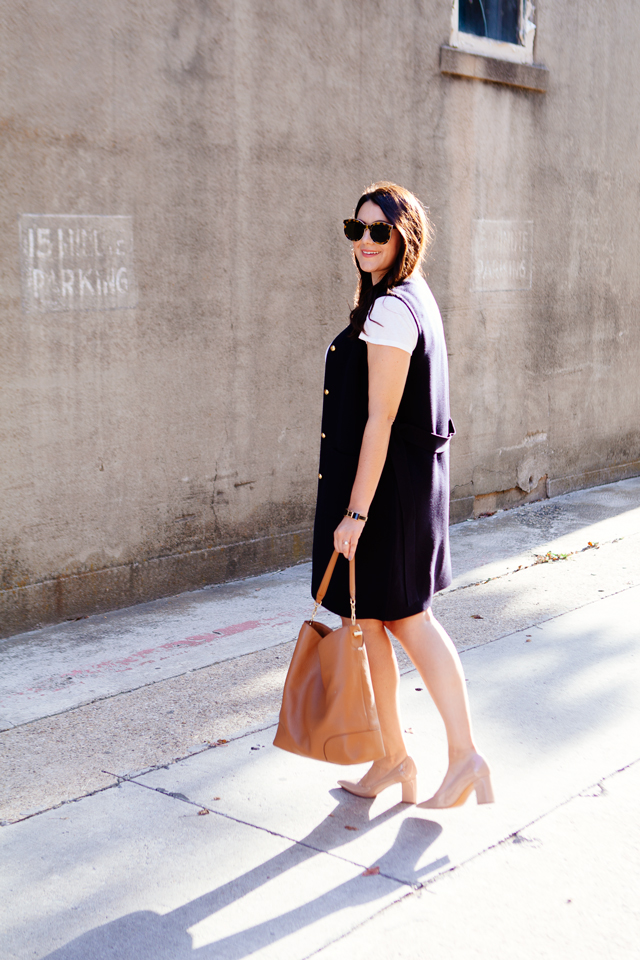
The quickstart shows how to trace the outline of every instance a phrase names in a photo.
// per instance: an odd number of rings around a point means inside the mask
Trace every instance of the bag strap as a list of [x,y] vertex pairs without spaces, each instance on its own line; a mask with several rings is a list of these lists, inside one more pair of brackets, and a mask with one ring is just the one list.
[[[318,606],[322,603],[334,571],[339,554],[335,549],[326,569],[325,573],[318,589],[315,601],[315,607],[311,619],[311,623],[314,620]],[[355,586],[355,556],[349,563],[349,586],[352,623],[355,625],[355,599],[356,595]]]

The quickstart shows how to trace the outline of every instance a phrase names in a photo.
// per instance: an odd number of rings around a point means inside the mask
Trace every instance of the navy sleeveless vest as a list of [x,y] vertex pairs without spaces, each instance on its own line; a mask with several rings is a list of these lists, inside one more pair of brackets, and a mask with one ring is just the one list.
[[[429,608],[434,593],[451,583],[448,530],[449,520],[449,442],[455,431],[449,412],[448,365],[442,320],[425,280],[408,280],[388,292],[406,304],[418,328],[418,341],[411,358],[406,384],[392,431],[386,462],[356,552],[356,608],[359,619],[398,620]],[[312,593],[314,597],[333,550],[333,534],[349,502],[368,413],[368,370],[366,341],[352,338],[349,326],[336,337],[328,350],[325,371],[321,448],[313,550]],[[349,616],[348,563],[340,557],[323,605],[340,616]]]

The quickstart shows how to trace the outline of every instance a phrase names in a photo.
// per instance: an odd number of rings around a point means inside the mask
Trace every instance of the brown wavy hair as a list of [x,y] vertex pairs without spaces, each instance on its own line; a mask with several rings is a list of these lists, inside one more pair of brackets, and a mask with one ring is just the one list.
[[368,187],[358,201],[354,215],[357,219],[361,205],[370,200],[380,207],[388,220],[398,229],[401,239],[398,255],[384,277],[374,286],[370,273],[362,271],[354,254],[354,261],[359,273],[359,278],[354,301],[354,307],[350,314],[351,335],[355,337],[361,332],[373,304],[377,298],[386,294],[389,289],[403,282],[416,270],[433,240],[434,229],[421,202],[410,191],[390,181],[379,181]]

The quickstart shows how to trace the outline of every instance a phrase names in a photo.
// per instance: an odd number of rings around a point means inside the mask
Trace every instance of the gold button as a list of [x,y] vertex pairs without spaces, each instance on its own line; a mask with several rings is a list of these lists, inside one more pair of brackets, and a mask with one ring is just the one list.
[[325,389],[324,392],[325,395],[328,395],[329,394],[329,390],[327,389]]
[[320,479],[322,479],[322,475],[320,472],[318,475],[319,480]]
[[321,438],[324,439],[326,438],[326,434],[324,433],[325,432],[321,433]]
[[330,349],[333,353],[334,352],[336,348],[335,349],[335,345],[332,344],[330,347]]

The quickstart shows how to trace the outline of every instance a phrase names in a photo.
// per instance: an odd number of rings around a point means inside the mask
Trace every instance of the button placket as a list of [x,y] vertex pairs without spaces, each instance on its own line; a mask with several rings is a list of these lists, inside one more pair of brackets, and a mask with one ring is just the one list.
[[[331,344],[329,348],[329,353],[333,353],[337,350],[335,344]],[[329,388],[325,386],[323,392],[325,397],[330,394]],[[326,439],[326,434],[323,430],[321,433],[321,438],[322,440]],[[321,480],[323,479],[323,475],[320,471],[318,474],[318,479]],[[325,377],[325,384],[330,378]],[[325,419],[324,412],[323,414],[323,420]],[[322,464],[322,456],[321,458],[321,466]]]

